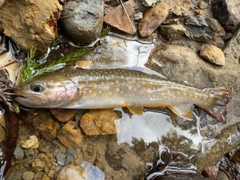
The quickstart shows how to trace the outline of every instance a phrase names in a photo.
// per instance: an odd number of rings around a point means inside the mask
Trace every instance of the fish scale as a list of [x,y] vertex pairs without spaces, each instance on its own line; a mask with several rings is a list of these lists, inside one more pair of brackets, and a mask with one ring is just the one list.
[[121,107],[126,107],[132,112],[136,114],[141,114],[143,110],[143,107],[166,107],[181,117],[188,119],[192,119],[193,104],[201,108],[218,120],[225,122],[226,120],[227,104],[231,98],[231,91],[224,89],[217,89],[213,88],[205,89],[200,89],[171,81],[152,74],[148,74],[137,70],[121,69],[74,69],[70,71],[59,71],[35,78],[22,84],[14,90],[16,97],[15,99],[21,104],[28,107],[39,108],[56,108],[79,109],[97,109]]

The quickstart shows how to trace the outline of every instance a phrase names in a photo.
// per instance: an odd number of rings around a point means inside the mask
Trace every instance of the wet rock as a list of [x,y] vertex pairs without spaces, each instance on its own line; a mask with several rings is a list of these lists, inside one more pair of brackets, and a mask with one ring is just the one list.
[[237,0],[213,0],[212,3],[212,10],[214,18],[216,18],[226,31],[233,32],[237,27],[240,21],[240,8],[239,10],[240,2]]
[[38,155],[36,159],[34,159],[33,163],[32,161],[32,165],[33,169],[37,172],[42,171],[48,172],[49,173],[51,169],[53,169],[56,164],[53,159],[51,155],[51,154],[42,153]]
[[[134,25],[133,19],[134,13],[134,9],[136,5],[134,1],[135,0],[130,0],[124,3],[124,10],[123,7],[121,4],[116,7],[116,8],[106,14],[104,18],[104,22],[122,31],[132,35],[136,33],[136,29]],[[125,9],[127,11],[127,15],[125,11]]]
[[22,141],[21,142],[21,147],[26,149],[33,148],[38,148],[39,146],[38,138],[34,135],[30,136],[28,140]]
[[90,43],[97,38],[102,29],[103,19],[103,4],[102,0],[93,0],[89,1],[70,1],[65,4],[64,7],[62,14],[63,18],[61,20],[62,24],[64,28],[67,33],[76,44],[88,44]]
[[189,17],[185,23],[185,27],[187,30],[185,34],[191,39],[192,39],[199,42],[206,42],[212,39],[213,34],[212,31],[209,27],[207,23],[203,17],[201,16],[197,16],[195,17]]
[[0,111],[0,142],[1,142],[5,139],[6,131],[5,133],[6,123],[5,118],[4,113],[3,115]]
[[31,171],[25,171],[22,175],[23,180],[32,180],[34,177],[35,173]]
[[24,156],[24,150],[21,148],[22,147],[18,145],[18,147],[17,145],[14,151],[14,155],[16,159],[22,159]]
[[186,30],[184,26],[180,24],[174,24],[172,25],[162,25],[160,28],[160,34],[161,34],[167,38],[167,40],[172,41],[176,40],[181,39],[181,37],[185,34]]
[[205,59],[215,64],[220,65],[225,65],[225,58],[224,54],[221,49],[213,45],[209,44],[203,44],[200,51],[200,56]]
[[158,27],[167,17],[169,12],[169,5],[164,2],[160,2],[160,3],[153,7],[154,8],[149,8],[146,12],[141,20],[139,21],[138,26],[139,32],[142,37],[146,37],[152,34]]
[[57,135],[57,137],[61,143],[65,146],[69,148],[75,149],[79,146],[82,141],[84,136],[80,129],[77,126],[76,122],[72,121],[69,121],[60,129]]
[[60,16],[60,12],[62,8],[58,1],[58,0],[49,1],[45,0],[41,1],[35,0],[30,1],[6,1],[4,5],[0,8],[0,27],[2,27],[5,35],[11,37],[14,42],[19,45],[20,49],[25,51],[29,51],[30,45],[35,45],[38,51],[43,52],[47,49],[48,45],[55,39],[56,35],[56,27],[57,21]]
[[53,114],[57,120],[59,120],[61,122],[67,122],[71,120],[73,120],[74,117],[76,113],[76,110],[69,109],[65,109],[64,111],[61,109],[50,109],[51,114]]
[[116,130],[114,122],[114,120],[118,119],[118,117],[116,113],[112,110],[108,109],[104,110],[91,110],[87,113],[84,114],[81,119],[80,125],[83,131],[86,135],[99,135],[116,134]]

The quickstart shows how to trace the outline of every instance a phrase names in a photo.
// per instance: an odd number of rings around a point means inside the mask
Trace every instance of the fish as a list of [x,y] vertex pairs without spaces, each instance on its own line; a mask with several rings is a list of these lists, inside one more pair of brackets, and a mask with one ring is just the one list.
[[231,99],[232,93],[230,90],[218,88],[210,88],[200,89],[180,83],[168,80],[154,74],[142,72],[142,71],[131,69],[71,69],[73,70],[62,71],[58,71],[34,78],[21,84],[14,89],[15,100],[22,105],[31,108],[52,108],[75,109],[102,109],[122,107],[126,107],[134,114],[142,115],[144,107],[148,107],[161,108],[165,107],[177,115],[188,120],[192,120],[194,105],[202,109],[214,118],[221,122],[226,122],[227,109],[227,105]]

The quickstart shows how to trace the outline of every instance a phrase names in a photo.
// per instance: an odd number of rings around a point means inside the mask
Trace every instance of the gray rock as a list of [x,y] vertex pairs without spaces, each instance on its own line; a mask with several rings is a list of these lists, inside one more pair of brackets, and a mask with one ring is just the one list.
[[24,150],[20,147],[22,146],[18,145],[17,146],[14,151],[14,155],[16,159],[22,159],[24,156]]
[[194,39],[195,41],[202,42],[206,42],[212,39],[213,33],[212,31],[205,20],[202,16],[195,16],[197,17],[192,17],[188,18],[185,24],[185,28],[187,29],[186,36],[187,36],[191,39]]
[[68,154],[65,161],[65,165],[66,165],[72,162],[73,160],[73,156],[72,156]]
[[75,151],[72,149],[68,149],[67,152],[68,154],[74,157],[76,157],[77,154],[76,151]]
[[79,2],[73,1],[71,1],[66,4],[62,13],[63,18],[61,20],[62,24],[64,28],[67,33],[75,43],[80,44],[88,44],[92,42],[98,36],[101,31],[103,22],[103,5],[102,0],[88,0]]
[[66,165],[65,164],[66,155],[62,153],[58,153],[56,156],[57,163],[62,166]]

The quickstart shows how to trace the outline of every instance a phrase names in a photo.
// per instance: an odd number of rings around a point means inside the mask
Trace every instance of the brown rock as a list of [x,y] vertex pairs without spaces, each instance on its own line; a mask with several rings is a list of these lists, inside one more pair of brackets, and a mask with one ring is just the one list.
[[154,8],[149,8],[144,15],[143,19],[141,19],[138,25],[140,35],[143,37],[145,37],[151,35],[163,21],[167,18],[169,11],[169,5],[164,2],[160,2],[160,3],[153,7]]
[[57,137],[62,144],[68,148],[76,149],[80,144],[82,141],[84,136],[83,135],[82,131],[78,128],[76,126],[76,122],[72,121],[69,121],[60,129],[57,135]]
[[56,137],[57,129],[59,126],[58,122],[54,121],[52,117],[50,115],[49,117],[49,112],[44,110],[40,110],[35,113],[30,114],[28,118],[29,119],[31,119],[31,124],[32,122],[34,127],[35,127],[43,133],[40,134],[45,135],[50,138],[54,138]]
[[63,109],[65,110],[59,109],[50,109],[50,111],[56,118],[58,120],[62,122],[67,122],[71,120],[73,120],[74,117],[76,113],[76,110],[68,109]]
[[125,1],[124,6],[125,8],[128,14],[128,16],[121,5],[117,6],[115,9],[107,13],[104,18],[104,22],[120,30],[132,35],[136,33],[136,29],[134,25],[133,18],[134,13],[134,9],[136,5],[134,1],[135,0],[130,0],[126,2]]
[[57,129],[59,126],[58,122],[55,121],[50,117],[48,112],[44,111],[39,111],[39,112],[33,115],[32,120],[34,126],[44,134],[48,134],[46,135],[50,138],[55,138],[57,133]]
[[218,36],[223,37],[225,36],[225,33],[224,29],[217,20],[213,18],[208,17],[205,19],[208,25],[210,26],[211,30],[213,30],[216,34],[217,32]]
[[183,25],[179,24],[174,24],[170,25],[164,25],[160,27],[160,33],[164,36],[169,40],[171,41],[172,40],[176,40],[181,39],[181,38],[184,34],[186,31],[186,30]]
[[102,134],[100,135],[112,134],[116,134],[116,130],[114,122],[114,120],[118,119],[118,117],[116,113],[112,110],[108,109],[104,110],[92,110],[82,116],[80,125],[86,135],[97,135]]
[[221,49],[213,45],[209,44],[203,44],[200,51],[200,56],[205,59],[215,64],[220,65],[225,65],[225,59],[224,54]]
[[10,0],[6,1],[4,5],[0,7],[0,25],[4,30],[4,34],[12,38],[13,41],[19,45],[21,50],[28,51],[30,46],[31,45],[35,45],[39,51],[44,52],[47,48],[50,43],[55,39],[56,35],[57,21],[60,16],[60,11],[62,10],[62,6],[59,4],[58,0],[54,0],[50,1],[46,0],[37,1],[39,0],[21,1],[16,1]]

